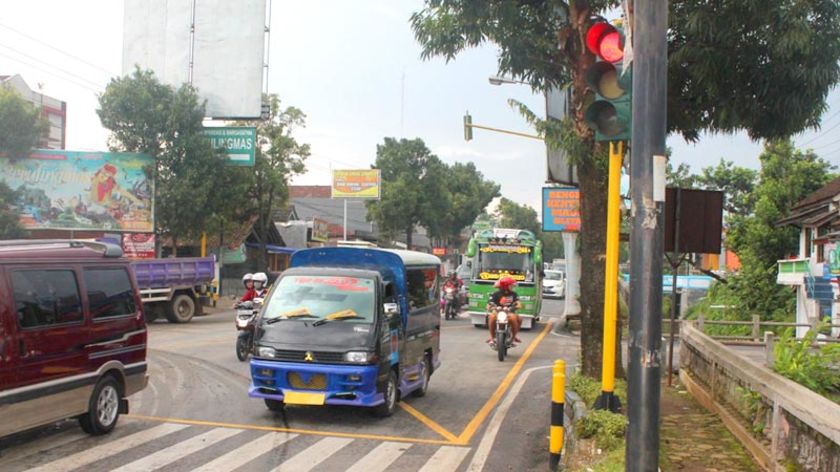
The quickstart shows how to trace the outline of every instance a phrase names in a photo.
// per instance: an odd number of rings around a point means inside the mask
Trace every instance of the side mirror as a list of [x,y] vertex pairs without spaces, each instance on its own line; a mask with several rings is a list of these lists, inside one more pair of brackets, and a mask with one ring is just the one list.
[[391,318],[400,314],[399,304],[395,303],[384,303],[383,307],[386,317]]

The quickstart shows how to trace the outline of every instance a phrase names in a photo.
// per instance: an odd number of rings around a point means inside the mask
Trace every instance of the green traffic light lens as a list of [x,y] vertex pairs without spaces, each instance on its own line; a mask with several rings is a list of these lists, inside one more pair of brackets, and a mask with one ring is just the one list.
[[616,108],[608,102],[604,101],[595,101],[587,110],[585,114],[585,118],[590,127],[596,131],[606,136],[615,136],[625,132],[626,125],[619,118]]

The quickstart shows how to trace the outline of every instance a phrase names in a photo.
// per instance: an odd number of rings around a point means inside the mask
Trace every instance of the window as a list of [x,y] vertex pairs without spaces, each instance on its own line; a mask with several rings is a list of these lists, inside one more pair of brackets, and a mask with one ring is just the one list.
[[30,328],[77,322],[82,322],[83,315],[78,287],[74,272],[70,270],[21,270],[11,272],[11,279],[16,310],[19,323],[22,328]]
[[427,269],[413,269],[407,270],[407,284],[409,304],[409,308],[412,310],[420,309],[434,304],[439,303],[438,278],[437,270],[432,267]]
[[88,298],[88,302],[91,314],[94,319],[136,314],[136,308],[133,289],[128,274],[124,268],[103,268],[101,269],[84,269],[84,279]]

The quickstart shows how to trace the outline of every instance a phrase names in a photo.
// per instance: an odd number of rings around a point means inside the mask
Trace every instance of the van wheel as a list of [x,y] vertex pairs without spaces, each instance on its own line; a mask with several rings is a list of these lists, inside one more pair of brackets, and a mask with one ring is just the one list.
[[195,302],[189,295],[183,294],[176,294],[168,305],[165,314],[168,321],[172,323],[185,323],[191,320],[195,313]]
[[80,426],[87,433],[93,435],[101,435],[109,433],[115,426],[119,417],[120,388],[116,380],[110,376],[106,376],[99,381],[94,389],[89,402],[88,412],[79,417]]
[[424,356],[424,361],[423,382],[420,388],[412,392],[412,395],[416,397],[421,397],[425,396],[428,390],[430,380],[431,372],[431,366],[430,357],[428,354]]
[[281,401],[267,398],[263,400],[265,404],[268,409],[273,412],[282,412],[285,408],[285,404]]
[[391,370],[388,375],[387,379],[381,390],[384,397],[384,403],[375,407],[373,411],[375,416],[382,417],[389,417],[395,412],[398,394],[397,378],[393,370]]

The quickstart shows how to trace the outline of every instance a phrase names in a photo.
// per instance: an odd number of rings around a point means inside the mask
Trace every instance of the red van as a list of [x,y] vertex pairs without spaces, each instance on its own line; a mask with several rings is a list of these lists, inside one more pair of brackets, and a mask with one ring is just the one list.
[[0,241],[0,419],[0,437],[76,416],[85,432],[96,435],[108,433],[114,428],[121,413],[128,413],[127,397],[145,388],[148,380],[146,358],[147,333],[137,286],[133,273],[119,246],[104,243],[52,240],[30,240],[26,241]]

